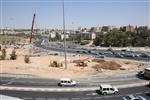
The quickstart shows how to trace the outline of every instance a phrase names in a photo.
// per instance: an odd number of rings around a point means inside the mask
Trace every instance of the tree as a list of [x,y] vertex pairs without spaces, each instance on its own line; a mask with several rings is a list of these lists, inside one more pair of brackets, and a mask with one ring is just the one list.
[[150,44],[150,30],[146,31],[138,32],[112,32],[104,34],[98,35],[94,41],[93,40],[93,44],[97,46],[100,45],[109,47],[110,46],[122,47],[131,46],[139,46],[143,47],[144,46],[148,46],[149,48]]
[[60,34],[57,32],[56,33],[56,37],[55,38],[56,40],[60,40],[61,38]]
[[16,52],[14,49],[10,55],[10,59],[12,60],[16,60],[17,57]]
[[79,43],[80,44],[82,40],[82,37],[80,33],[78,36],[77,34],[77,43]]
[[98,46],[102,44],[103,44],[104,36],[105,35],[100,34],[94,39],[93,44],[97,46]]

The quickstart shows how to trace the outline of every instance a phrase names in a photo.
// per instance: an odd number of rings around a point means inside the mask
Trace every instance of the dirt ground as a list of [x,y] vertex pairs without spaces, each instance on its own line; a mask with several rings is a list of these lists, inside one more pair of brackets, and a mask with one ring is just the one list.
[[[0,63],[1,70],[0,73],[5,73],[18,74],[22,74],[35,75],[39,77],[52,78],[56,79],[64,77],[75,78],[82,78],[89,77],[89,75],[93,75],[97,73],[99,74],[99,73],[107,75],[114,74],[119,72],[122,73],[127,72],[130,70],[137,70],[143,65],[142,62],[133,61],[120,59],[105,58],[106,61],[114,61],[122,66],[120,67],[124,69],[125,70],[103,70],[100,72],[98,72],[94,69],[91,67],[97,64],[96,62],[88,62],[88,66],[86,67],[80,67],[73,63],[73,60],[83,59],[90,58],[88,59],[93,59],[93,57],[80,55],[73,56],[69,56],[67,62],[67,69],[64,68],[64,58],[63,56],[53,55],[45,55],[38,57],[39,56],[34,57],[30,57],[30,63],[28,64],[24,62],[24,56],[27,52],[27,50],[23,49],[17,49],[16,51],[17,55],[18,55],[16,60],[9,60],[9,54],[10,54],[12,50],[12,48],[8,48],[7,51],[7,59],[5,60],[1,60]],[[55,61],[59,62],[63,64],[63,67],[58,68],[50,67],[49,68],[50,61]]]

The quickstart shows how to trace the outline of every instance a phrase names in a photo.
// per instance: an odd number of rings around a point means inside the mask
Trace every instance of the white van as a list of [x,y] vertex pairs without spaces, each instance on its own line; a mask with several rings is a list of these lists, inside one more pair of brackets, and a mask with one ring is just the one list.
[[118,89],[110,85],[106,84],[101,84],[100,86],[100,90],[101,94],[105,95],[108,94],[117,94],[118,93]]
[[63,78],[59,80],[61,81],[57,84],[60,86],[76,86],[76,82],[69,78]]

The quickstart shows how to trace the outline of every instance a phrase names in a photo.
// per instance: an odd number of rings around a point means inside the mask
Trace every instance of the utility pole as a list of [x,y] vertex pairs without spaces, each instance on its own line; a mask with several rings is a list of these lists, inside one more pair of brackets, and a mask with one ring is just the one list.
[[65,18],[64,5],[64,0],[62,0],[62,4],[63,16],[63,28],[64,40],[64,49],[65,61],[65,69],[67,69],[67,57],[66,52],[67,54],[66,43],[66,38],[65,25]]

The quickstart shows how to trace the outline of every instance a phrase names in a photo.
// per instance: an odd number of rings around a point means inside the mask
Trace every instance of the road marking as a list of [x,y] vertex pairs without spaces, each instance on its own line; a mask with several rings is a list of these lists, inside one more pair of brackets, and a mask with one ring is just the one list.
[[101,98],[107,98],[118,97],[122,97],[122,95],[110,95],[108,96],[104,96]]
[[80,98],[71,98],[71,100],[80,100]]
[[35,98],[35,100],[46,100],[46,98]]
[[45,100],[58,100],[55,98],[48,98]]
[[33,100],[33,98],[25,97],[22,98],[25,100]]
[[101,97],[94,97],[94,99],[99,99],[103,97]]
[[45,100],[58,100],[55,98],[48,98]]
[[150,93],[150,91],[146,91],[148,92],[143,92],[146,94]]
[[81,99],[88,100],[92,98],[90,98],[83,98]]
[[59,100],[70,100],[67,98],[59,98]]
[[142,94],[144,94],[140,92],[135,94],[139,94],[137,95]]
[[91,95],[95,96],[93,95],[99,95],[97,93],[93,92],[94,93],[90,93],[86,94],[87,96]]

